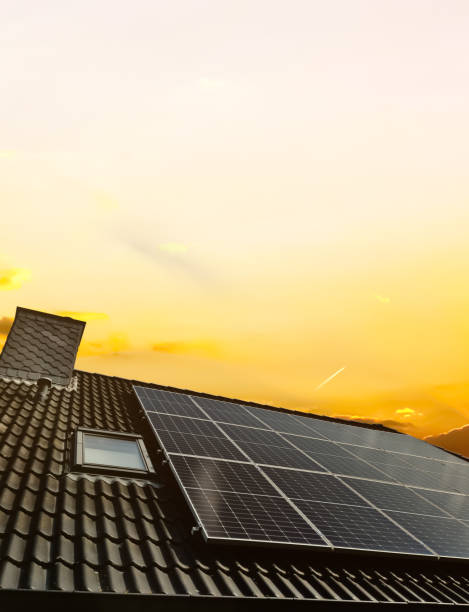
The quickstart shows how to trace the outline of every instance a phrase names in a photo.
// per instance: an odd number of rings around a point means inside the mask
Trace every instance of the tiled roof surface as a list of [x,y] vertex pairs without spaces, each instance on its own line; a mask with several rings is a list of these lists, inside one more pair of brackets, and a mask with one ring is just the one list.
[[0,357],[0,376],[30,380],[36,380],[42,377],[48,377],[53,384],[67,386],[71,380],[77,351],[83,331],[85,323],[71,318],[53,315],[18,307],[16,313],[15,319]]
[[[155,440],[139,417],[131,381],[76,371],[78,382],[75,390],[52,389],[46,399],[39,398],[36,385],[24,382],[0,380],[0,588],[44,591],[154,594],[161,608],[175,595],[186,602],[186,596],[220,604],[219,597],[244,597],[249,604],[297,600],[315,600],[319,602],[388,602],[469,603],[469,574],[467,565],[422,561],[410,561],[350,555],[329,557],[283,550],[208,545],[190,531],[194,521],[168,469],[161,465]],[[77,426],[142,433],[157,470],[157,479],[149,481],[70,473],[67,456],[71,433]]]

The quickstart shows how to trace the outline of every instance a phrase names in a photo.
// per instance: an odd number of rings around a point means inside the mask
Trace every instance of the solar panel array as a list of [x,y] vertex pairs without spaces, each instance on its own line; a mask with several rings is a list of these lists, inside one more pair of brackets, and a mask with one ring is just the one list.
[[207,541],[316,547],[325,549],[354,550],[469,559],[469,463],[438,448],[406,435],[195,396],[137,386],[134,389],[177,480]]

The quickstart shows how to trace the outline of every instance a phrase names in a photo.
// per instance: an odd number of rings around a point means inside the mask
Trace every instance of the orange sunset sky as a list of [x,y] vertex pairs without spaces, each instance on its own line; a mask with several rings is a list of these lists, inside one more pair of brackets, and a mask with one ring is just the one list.
[[75,2],[7,0],[0,5],[1,90],[0,99],[0,194],[2,229],[0,245],[0,345],[4,340],[17,305],[85,319],[87,324],[77,363],[78,368],[324,414],[374,420],[420,437],[444,434],[458,438],[459,453],[469,448],[469,356],[469,4],[464,0],[203,1],[113,0]]

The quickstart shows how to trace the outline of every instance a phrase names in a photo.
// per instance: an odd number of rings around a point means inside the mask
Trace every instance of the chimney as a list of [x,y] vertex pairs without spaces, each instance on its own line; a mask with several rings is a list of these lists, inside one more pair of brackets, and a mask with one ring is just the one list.
[[41,379],[49,379],[52,384],[67,387],[71,381],[78,347],[85,327],[85,323],[68,317],[62,317],[34,310],[18,307],[13,324],[11,328],[0,357],[0,377],[17,378],[29,381],[37,381]]

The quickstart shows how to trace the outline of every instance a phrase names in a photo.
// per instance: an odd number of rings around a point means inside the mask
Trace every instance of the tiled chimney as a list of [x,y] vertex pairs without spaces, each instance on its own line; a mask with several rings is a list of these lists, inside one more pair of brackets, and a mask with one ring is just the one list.
[[16,378],[32,381],[47,377],[54,385],[66,386],[70,384],[75,363],[76,355],[83,332],[86,323],[67,317],[62,317],[34,310],[18,307],[16,311],[16,315],[0,357],[0,377]]

